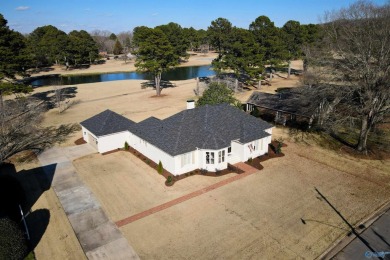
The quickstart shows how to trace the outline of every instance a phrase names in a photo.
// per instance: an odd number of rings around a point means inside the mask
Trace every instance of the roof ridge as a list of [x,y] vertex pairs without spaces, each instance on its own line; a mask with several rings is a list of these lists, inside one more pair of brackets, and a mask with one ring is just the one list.
[[181,113],[180,124],[179,124],[178,135],[175,141],[174,150],[175,151],[177,151],[179,143],[179,141],[181,138],[180,139],[181,135],[181,131],[183,126],[182,122],[184,121],[184,115],[186,114],[185,112],[187,111],[182,111],[185,113]]

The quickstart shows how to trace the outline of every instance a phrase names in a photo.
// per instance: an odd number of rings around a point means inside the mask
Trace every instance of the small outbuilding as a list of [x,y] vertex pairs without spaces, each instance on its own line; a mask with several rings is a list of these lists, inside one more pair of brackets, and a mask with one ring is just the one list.
[[129,134],[129,128],[135,124],[134,122],[110,110],[106,110],[80,123],[82,127],[83,139],[97,149],[99,153],[103,153],[123,147],[126,140]]

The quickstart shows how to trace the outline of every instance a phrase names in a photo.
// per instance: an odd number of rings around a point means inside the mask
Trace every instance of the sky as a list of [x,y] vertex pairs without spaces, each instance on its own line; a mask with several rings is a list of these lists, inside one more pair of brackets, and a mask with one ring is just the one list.
[[[68,33],[73,30],[85,30],[89,32],[96,30],[107,30],[114,33],[133,30],[136,26],[144,26],[153,27],[171,22],[177,23],[184,27],[193,27],[197,29],[207,29],[211,22],[220,17],[228,19],[234,26],[245,28],[259,16],[266,15],[274,22],[276,26],[280,27],[289,20],[295,20],[303,24],[318,23],[326,11],[337,10],[344,7],[348,7],[355,0],[222,0],[141,0],[137,1],[131,0],[9,0],[0,0],[0,12],[8,22],[10,28],[23,33],[29,33],[38,27],[46,25],[52,25]],[[382,5],[390,0],[374,0],[373,2]]]

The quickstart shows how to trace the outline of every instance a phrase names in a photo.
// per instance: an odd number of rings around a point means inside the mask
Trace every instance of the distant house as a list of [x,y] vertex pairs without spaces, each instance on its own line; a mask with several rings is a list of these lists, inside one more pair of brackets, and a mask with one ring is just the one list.
[[266,114],[266,113],[274,115],[273,121],[284,125],[289,121],[303,120],[310,121],[311,115],[306,107],[301,104],[296,102],[298,98],[297,94],[294,93],[287,90],[279,93],[273,94],[266,93],[254,91],[246,102],[246,111],[252,112],[256,107],[261,113]]
[[84,140],[94,146],[101,153],[123,147],[125,142],[156,163],[162,162],[164,168],[176,176],[196,169],[204,169],[210,171],[216,171],[225,169],[231,164],[244,161],[265,154],[268,150],[268,146],[271,140],[273,126],[234,107],[226,104],[193,108],[193,103],[189,103],[188,109],[163,120],[151,117],[137,123],[123,117],[109,110],[103,112],[93,117],[81,122]]

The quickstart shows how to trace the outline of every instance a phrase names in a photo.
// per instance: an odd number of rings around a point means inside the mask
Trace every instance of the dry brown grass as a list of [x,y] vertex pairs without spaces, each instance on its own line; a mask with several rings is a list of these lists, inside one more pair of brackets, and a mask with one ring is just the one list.
[[[352,225],[357,224],[390,199],[390,161],[362,160],[312,144],[291,142],[286,138],[288,146],[281,148],[286,156],[262,162],[264,169],[253,175],[134,222],[122,227],[122,231],[141,258],[157,258],[161,259],[184,258],[196,258],[213,259],[217,257],[224,258],[307,258],[311,259],[317,257],[331,245],[335,240],[348,233],[348,227],[341,219],[319,196],[314,189],[318,188]],[[75,165],[82,178],[91,188],[112,220],[117,221],[161,204],[211,184],[227,177],[211,178],[204,176],[191,176],[170,187],[164,186],[164,178],[137,157],[127,152],[117,152],[103,156],[96,154],[75,161]],[[284,128],[277,128],[274,136],[284,136]],[[304,225],[300,218],[306,220]]]
[[[320,197],[314,190],[316,186],[353,225],[365,218],[372,212],[389,200],[390,174],[385,170],[390,166],[389,162],[384,162],[384,167],[378,167],[378,162],[368,161],[358,161],[321,148],[288,142],[288,146],[282,150],[287,156],[263,162],[264,169],[253,175],[140,220],[120,228],[142,259],[158,257],[162,259],[181,258],[192,258],[213,259],[217,257],[224,258],[263,258],[268,259],[315,258],[328,248],[335,240],[348,232],[348,227],[341,219]],[[143,187],[147,190],[155,190],[151,187]],[[305,219],[306,225],[302,223],[301,218]],[[175,190],[175,185],[169,189]]]
[[[286,129],[278,128],[274,130],[274,138],[283,137],[289,146],[282,150],[287,156],[263,162],[264,169],[255,174],[120,228],[141,258],[157,258],[161,259],[190,258],[208,259],[219,258],[261,258],[268,259],[315,258],[341,236],[346,234],[346,226],[330,207],[319,199],[314,187],[318,188],[352,224],[358,223],[390,198],[390,164],[388,160],[371,161],[351,157],[340,152],[320,147],[316,141],[306,139],[294,140]],[[129,153],[118,152],[103,156],[97,154],[78,159],[74,163],[81,177],[97,197],[111,220],[116,221],[214,183],[230,175],[213,178],[198,175],[187,178],[171,187],[165,187],[163,177]],[[126,80],[122,81],[77,85],[76,98],[81,102],[59,115],[54,109],[45,114],[45,125],[80,122],[106,109],[111,109],[137,122],[151,116],[165,118],[186,108],[185,100],[194,98],[195,79],[175,82],[178,87],[163,90],[164,98],[149,98],[156,93],[151,89],[141,89],[141,81]],[[66,218],[51,189],[39,199],[35,207],[45,207],[50,209],[51,216],[49,226],[36,251],[43,257],[77,259],[81,256],[72,230],[67,224]],[[274,79],[271,87],[264,87],[265,91],[273,92],[276,88],[290,86],[298,81],[294,75],[291,80]],[[74,141],[80,138],[81,132],[71,137],[64,145],[74,145]],[[240,101],[245,101],[252,91],[237,94]],[[52,88],[38,88],[36,92],[48,91]],[[306,226],[301,222],[301,218],[306,220]]]

